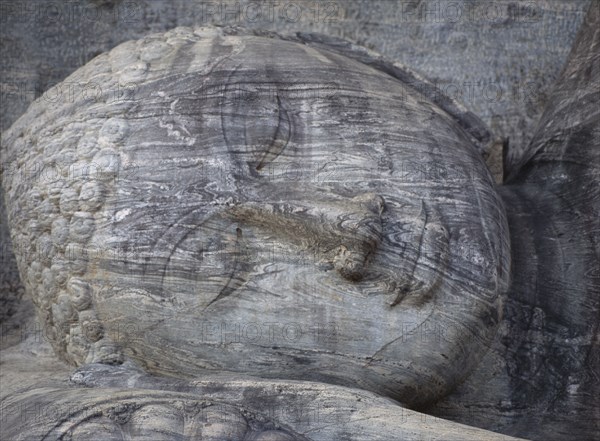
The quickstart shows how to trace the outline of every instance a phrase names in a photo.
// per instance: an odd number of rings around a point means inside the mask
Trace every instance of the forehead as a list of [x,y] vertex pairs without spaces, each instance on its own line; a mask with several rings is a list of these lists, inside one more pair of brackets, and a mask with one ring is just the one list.
[[138,112],[152,119],[152,124],[143,118],[130,122],[133,128],[127,147],[136,157],[136,163],[142,165],[145,158],[201,162],[205,169],[231,167],[246,170],[249,177],[258,176],[261,172],[287,168],[297,175],[335,161],[337,172],[359,173],[362,179],[375,179],[383,175],[388,179],[408,179],[416,173],[433,181],[451,173],[454,178],[470,179],[473,171],[485,174],[477,153],[468,138],[454,120],[408,85],[382,72],[346,57],[292,42],[256,37],[220,37],[183,47],[164,76],[140,86]]

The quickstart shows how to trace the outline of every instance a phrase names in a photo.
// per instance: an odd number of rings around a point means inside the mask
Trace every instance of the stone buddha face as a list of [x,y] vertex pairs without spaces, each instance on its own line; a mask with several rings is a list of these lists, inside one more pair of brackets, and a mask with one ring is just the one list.
[[[192,378],[213,371],[243,373],[262,377],[319,381],[361,387],[417,407],[440,397],[464,378],[484,354],[499,322],[500,304],[509,282],[509,243],[504,210],[489,173],[467,133],[448,114],[396,78],[363,63],[323,49],[277,38],[180,29],[123,45],[96,59],[73,75],[106,85],[135,84],[135,94],[121,101],[57,106],[46,111],[49,124],[28,130],[41,136],[55,126],[63,127],[44,138],[49,145],[71,142],[75,163],[92,163],[100,169],[122,172],[81,176],[59,189],[54,203],[50,191],[38,190],[41,202],[25,211],[23,221],[40,216],[38,207],[48,205],[53,220],[40,237],[63,237],[49,263],[19,262],[55,341],[56,350],[74,364],[111,359],[119,350],[153,373]],[[13,186],[6,191],[11,204],[24,197]],[[8,136],[18,146],[19,125]],[[45,155],[65,155],[66,146]],[[65,332],[56,324],[76,322]],[[135,169],[124,174],[125,164],[135,164]]]

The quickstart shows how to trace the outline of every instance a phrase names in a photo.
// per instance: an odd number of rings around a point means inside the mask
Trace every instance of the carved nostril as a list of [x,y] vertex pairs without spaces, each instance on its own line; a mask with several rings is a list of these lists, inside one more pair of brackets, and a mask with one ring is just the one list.
[[361,280],[364,276],[366,268],[366,261],[368,256],[363,253],[355,252],[349,250],[343,245],[338,248],[335,256],[333,259],[334,267],[342,277],[348,280],[356,282]]
[[381,196],[374,193],[365,193],[352,198],[357,202],[363,206],[372,213],[376,215],[381,215],[384,210],[385,206],[384,200]]
[[382,197],[373,193],[366,193],[354,197],[345,214],[345,219],[341,224],[341,229],[346,237],[350,237],[349,241],[343,243],[336,251],[333,261],[334,266],[341,276],[351,281],[359,281],[365,276],[369,258],[379,245],[382,238],[382,228],[381,215],[385,205]]

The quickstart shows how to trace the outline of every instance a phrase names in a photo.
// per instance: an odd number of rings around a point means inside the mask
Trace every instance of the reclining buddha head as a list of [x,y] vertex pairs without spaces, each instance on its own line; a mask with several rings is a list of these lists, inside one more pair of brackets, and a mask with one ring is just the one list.
[[[118,362],[127,356],[152,373],[193,379],[208,372],[231,372],[271,378],[320,381],[372,390],[414,407],[436,399],[453,389],[481,359],[498,327],[502,296],[509,284],[508,231],[503,206],[466,123],[415,87],[369,51],[323,43],[313,36],[283,38],[235,29],[179,29],[123,44],[91,61],[64,81],[98,85],[99,94],[54,101],[39,99],[4,136],[5,155],[23,169],[33,162],[41,164],[37,173],[3,176],[13,240],[32,247],[16,247],[20,270],[56,352],[69,363]],[[51,178],[42,170],[59,163],[61,172]]]

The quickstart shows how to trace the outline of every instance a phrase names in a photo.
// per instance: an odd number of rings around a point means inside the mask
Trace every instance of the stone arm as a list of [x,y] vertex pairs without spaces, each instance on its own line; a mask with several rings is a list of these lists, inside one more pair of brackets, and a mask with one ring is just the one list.
[[[231,440],[274,441],[389,441],[394,440],[413,441],[509,441],[519,439],[441,419],[400,407],[396,402],[366,391],[313,382],[263,380],[251,377],[212,375],[193,381],[154,377],[128,363],[118,366],[99,364],[86,365],[72,373],[56,359],[35,356],[10,348],[4,355],[7,368],[1,378],[5,385],[0,399],[1,437],[7,440],[145,440],[149,441],[198,439],[217,441]],[[32,372],[22,368],[26,364],[32,367]]]

